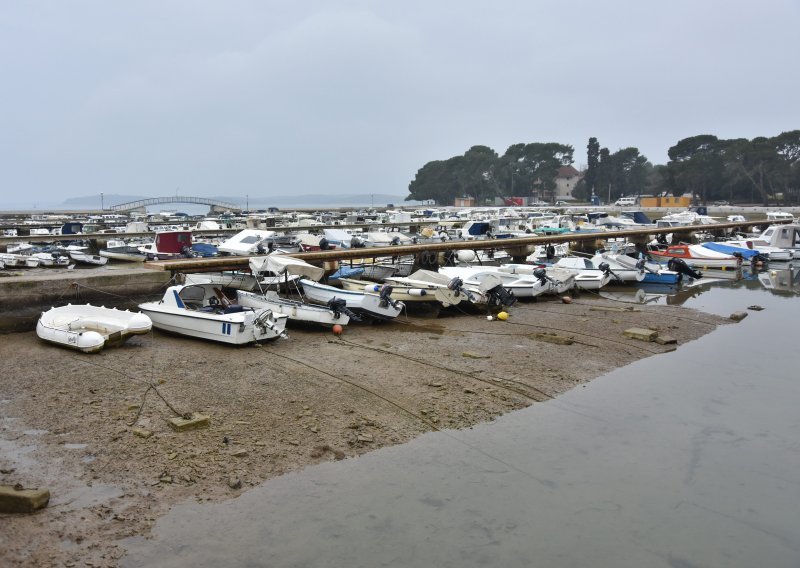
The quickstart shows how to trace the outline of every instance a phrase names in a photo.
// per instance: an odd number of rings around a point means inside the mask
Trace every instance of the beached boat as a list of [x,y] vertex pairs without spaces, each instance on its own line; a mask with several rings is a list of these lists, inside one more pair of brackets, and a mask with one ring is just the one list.
[[624,282],[637,282],[647,284],[665,284],[670,285],[677,284],[680,280],[680,273],[664,269],[661,264],[643,259],[638,259],[622,254],[605,251],[595,255],[592,259],[593,264],[597,267],[603,262],[607,263],[615,275]]
[[78,264],[82,264],[100,266],[107,264],[109,258],[97,255],[93,255],[85,251],[79,250],[69,250],[69,257]]
[[61,268],[69,266],[70,262],[70,258],[57,252],[40,252],[31,254],[27,266],[32,267],[34,266],[29,261],[38,261],[37,266],[49,268]]
[[345,300],[346,307],[358,314],[362,314],[369,318],[381,320],[388,320],[396,318],[405,306],[402,302],[396,302],[391,297],[391,286],[387,285],[381,288],[380,293],[372,293],[364,291],[355,291],[345,290],[322,284],[303,277],[299,282],[302,286],[305,296],[317,303],[326,305],[331,301],[339,299]]
[[544,293],[552,292],[554,286],[565,291],[572,287],[573,278],[565,275],[564,279],[542,278],[533,274],[534,266],[531,271],[520,272],[511,267],[520,265],[507,265],[505,270],[501,270],[500,267],[442,267],[438,271],[449,278],[460,278],[466,285],[481,286],[486,287],[488,283],[498,279],[504,289],[512,293],[516,298],[531,298]]
[[140,310],[149,316],[156,328],[178,334],[232,344],[243,344],[274,339],[285,335],[286,315],[272,313],[270,309],[255,309],[232,303],[222,292],[220,288],[212,283],[169,286],[160,302],[147,302],[139,305]]
[[145,334],[151,330],[152,322],[146,314],[88,305],[70,305],[52,308],[42,313],[37,324],[37,335],[42,339],[62,346],[90,353],[99,351],[108,345],[122,342],[134,335]]
[[[443,307],[447,307],[458,304],[463,297],[446,288],[431,283],[419,282],[411,282],[408,278],[398,277],[386,281],[391,287],[391,298],[408,304],[427,303],[438,303]],[[340,278],[339,282],[344,290],[361,291],[380,293],[383,284],[345,278]]]
[[[347,306],[343,299],[331,299],[323,306],[280,297],[275,289],[270,289],[261,294],[238,290],[236,303],[253,308],[268,308],[277,313],[286,315],[291,322],[316,324],[325,326],[346,325],[350,320],[361,321]],[[266,257],[254,257],[250,259],[250,268],[255,272],[265,271],[271,273],[278,281],[293,282],[298,278],[305,277],[317,282],[324,274],[324,269],[309,264],[304,261],[288,256],[274,254]]]
[[742,261],[742,257],[727,254],[712,250],[701,245],[697,245],[678,244],[676,245],[671,245],[661,248],[652,247],[647,251],[653,259],[666,264],[672,258],[677,258],[682,260],[688,265],[696,269],[737,269],[741,267]]
[[146,254],[142,252],[135,246],[126,244],[123,240],[109,240],[105,249],[100,250],[98,254],[102,257],[112,260],[127,262],[142,262],[146,260]]
[[138,247],[139,251],[146,255],[148,260],[166,260],[191,256],[192,236],[192,231],[175,230],[177,231],[160,231],[156,233],[153,242],[142,246]]
[[585,290],[598,290],[609,284],[612,280],[617,278],[606,262],[596,267],[589,258],[576,257],[564,257],[558,260],[554,265],[554,267],[567,270],[574,274],[576,287]]

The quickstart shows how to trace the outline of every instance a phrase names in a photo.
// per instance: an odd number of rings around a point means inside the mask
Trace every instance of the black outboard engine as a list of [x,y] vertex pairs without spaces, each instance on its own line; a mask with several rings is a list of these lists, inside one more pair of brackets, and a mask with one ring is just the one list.
[[555,256],[555,248],[552,244],[548,244],[546,247],[546,256],[547,260],[552,260]]
[[185,257],[186,258],[190,258],[194,256],[190,247],[186,246],[185,246],[181,248],[181,256]]
[[389,305],[396,309],[399,307],[398,303],[391,298],[391,294],[393,290],[392,286],[388,284],[383,284],[380,289],[379,293],[380,301],[380,306],[385,307]]
[[545,269],[543,268],[538,268],[533,271],[533,276],[540,281],[542,285],[546,284],[549,278]]
[[334,312],[335,317],[338,318],[342,314],[349,316],[350,320],[357,322],[362,322],[361,318],[356,314],[347,308],[345,300],[340,298],[331,298],[327,303],[327,307]]
[[622,280],[612,269],[611,271],[610,265],[606,262],[601,262],[598,267],[603,273],[612,276],[617,282],[622,282]]
[[516,303],[517,299],[512,292],[500,285],[490,289],[486,292],[489,299],[489,306],[506,306],[510,307]]
[[396,236],[392,238],[390,242],[390,246],[395,246],[400,244],[400,237],[398,236]]
[[366,244],[359,237],[353,236],[351,239],[350,244],[350,248],[365,248]]
[[446,287],[457,294],[461,293],[463,286],[463,280],[458,277],[453,277],[448,283]]
[[319,244],[320,250],[330,250],[331,248],[329,241],[325,238],[324,237],[319,240]]
[[698,279],[702,278],[702,273],[694,270],[683,260],[679,258],[670,258],[667,265],[667,268],[672,271],[679,273],[680,277],[684,275],[694,279]]

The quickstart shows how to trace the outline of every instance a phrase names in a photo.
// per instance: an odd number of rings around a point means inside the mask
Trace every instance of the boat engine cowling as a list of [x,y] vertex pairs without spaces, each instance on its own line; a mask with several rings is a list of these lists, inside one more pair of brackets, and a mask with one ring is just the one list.
[[357,322],[363,321],[359,316],[347,308],[345,300],[340,298],[331,298],[326,304],[329,309],[334,312],[334,317],[337,318],[342,314],[349,316],[350,320]]
[[516,303],[517,299],[512,292],[500,285],[498,285],[486,291],[489,298],[489,305],[494,305],[511,306]]
[[694,270],[683,260],[679,258],[670,258],[667,264],[667,268],[672,271],[678,272],[681,277],[684,275],[694,279],[698,279],[702,278],[702,273]]
[[391,295],[393,291],[393,287],[388,284],[384,284],[379,291],[380,303],[381,308],[390,305],[397,310],[399,306],[398,303],[391,298]]
[[533,271],[533,276],[539,280],[542,285],[546,284],[549,278],[548,278],[546,270],[543,268],[538,268]]

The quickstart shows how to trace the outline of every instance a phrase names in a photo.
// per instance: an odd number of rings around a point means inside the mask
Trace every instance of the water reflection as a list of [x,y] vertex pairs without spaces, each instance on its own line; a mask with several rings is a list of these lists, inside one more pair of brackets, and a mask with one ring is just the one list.
[[677,351],[644,359],[557,398],[470,430],[426,435],[407,445],[381,450],[353,460],[326,464],[268,482],[235,500],[215,505],[184,504],[157,522],[153,540],[130,540],[126,566],[378,566],[463,567],[482,566],[749,567],[797,567],[800,563],[800,524],[798,520],[800,449],[798,445],[800,388],[793,357],[800,304],[761,286],[759,278],[741,279],[685,300],[687,306],[707,307],[724,314],[757,303],[765,307],[738,324],[725,326]]

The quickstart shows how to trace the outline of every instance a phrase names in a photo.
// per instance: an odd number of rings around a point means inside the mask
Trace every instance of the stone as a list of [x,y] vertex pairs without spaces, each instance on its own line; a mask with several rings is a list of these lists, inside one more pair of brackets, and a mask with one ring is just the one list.
[[374,441],[372,434],[364,433],[358,435],[357,440],[360,442],[365,442],[370,443]]
[[153,434],[153,432],[149,430],[142,428],[134,428],[133,427],[132,432],[135,436],[146,439],[151,437]]
[[210,416],[194,413],[190,418],[176,417],[170,419],[169,422],[170,426],[175,430],[179,432],[201,428],[208,427],[210,422]]
[[30,513],[45,507],[49,503],[50,494],[49,490],[37,488],[33,489],[25,489],[20,486],[0,485],[0,513]]
[[673,337],[665,335],[660,337],[660,335],[655,337],[655,342],[662,345],[673,344],[677,344],[677,339]]
[[475,359],[486,359],[492,357],[489,355],[481,354],[471,351],[466,351],[462,353],[463,357]]
[[730,315],[729,318],[730,319],[734,321],[738,322],[746,318],[748,314],[745,312],[738,311],[740,312],[735,312]]
[[572,345],[575,341],[571,338],[562,336],[552,333],[534,333],[528,335],[532,339],[560,345]]
[[241,489],[242,485],[241,479],[238,477],[234,476],[230,476],[228,480],[228,486],[232,489],[236,490]]
[[629,328],[623,332],[623,336],[633,339],[649,342],[653,342],[658,335],[658,331],[649,329],[641,328]]
[[248,451],[244,449],[239,449],[231,453],[231,456],[236,457],[244,457],[248,455]]
[[752,305],[747,307],[747,309],[753,311],[760,311],[764,309],[762,306],[758,305]]

